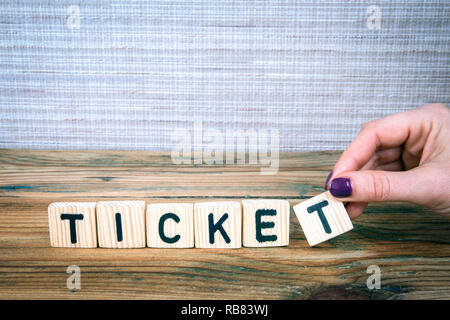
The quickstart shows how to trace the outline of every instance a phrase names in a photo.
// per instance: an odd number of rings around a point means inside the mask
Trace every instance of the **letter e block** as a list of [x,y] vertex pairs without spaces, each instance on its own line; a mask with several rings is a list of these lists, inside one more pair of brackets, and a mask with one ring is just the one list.
[[342,202],[333,197],[328,191],[303,202],[293,207],[293,208],[303,230],[307,240],[310,246],[313,246],[351,230],[353,226]]
[[79,248],[97,248],[96,211],[96,202],[56,202],[50,204],[48,208],[48,212],[50,239],[50,243],[52,247]]
[[256,199],[254,200],[242,200],[243,210],[243,245],[246,247],[259,247],[282,246],[287,246],[289,242],[290,207],[289,202],[285,200]]
[[145,201],[102,201],[97,203],[97,213],[98,231],[99,247],[106,248],[140,248],[145,247],[146,243],[145,226]]
[[242,245],[242,217],[241,202],[233,202],[213,202],[195,203],[194,212],[195,247],[200,248],[240,248]]
[[194,247],[194,214],[193,203],[159,203],[155,204],[148,204],[146,213],[147,231],[147,246],[157,248],[190,248]]

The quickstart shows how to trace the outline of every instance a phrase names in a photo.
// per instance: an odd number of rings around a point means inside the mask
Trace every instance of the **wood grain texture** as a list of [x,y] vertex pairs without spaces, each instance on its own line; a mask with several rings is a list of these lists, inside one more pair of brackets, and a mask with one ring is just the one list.
[[[349,299],[449,299],[450,292],[450,222],[425,209],[411,204],[371,204],[363,215],[353,222],[353,230],[312,248],[308,244],[293,211],[290,216],[290,243],[288,247],[224,249],[95,249],[50,248],[47,209],[49,203],[57,201],[102,201],[124,199],[137,199],[155,203],[207,201],[233,201],[264,198],[287,199],[292,206],[323,192],[323,185],[330,169],[339,157],[339,152],[294,153],[280,154],[280,170],[276,176],[260,176],[259,168],[244,166],[173,166],[167,153],[103,151],[77,152],[0,150],[0,299],[187,299],[321,299],[326,298]],[[70,291],[66,286],[68,265],[78,265],[81,270],[81,291]],[[381,268],[381,290],[367,290],[367,267],[374,264]]]
[[[309,244],[313,246],[340,235],[353,229],[352,223],[348,215],[343,203],[331,195],[332,194],[328,191],[304,201],[298,204],[293,208],[299,222]],[[319,208],[325,219],[322,223],[317,210],[310,212],[307,211],[308,207],[322,203],[326,200],[326,205]],[[324,229],[326,224],[328,230]]]

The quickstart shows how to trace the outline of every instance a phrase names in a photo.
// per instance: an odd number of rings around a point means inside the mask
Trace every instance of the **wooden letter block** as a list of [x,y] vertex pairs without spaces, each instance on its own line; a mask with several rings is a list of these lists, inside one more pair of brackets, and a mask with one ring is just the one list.
[[194,222],[193,203],[162,203],[158,204],[148,204],[146,213],[147,231],[147,246],[157,248],[190,248],[194,247]]
[[50,204],[48,208],[49,227],[50,235],[50,243],[52,247],[93,248],[97,247],[96,208],[96,202],[56,202]]
[[146,242],[145,217],[145,201],[103,201],[97,203],[97,211],[98,231],[99,247],[108,248],[140,248],[145,247]]
[[289,243],[289,228],[290,206],[288,201],[284,200],[276,200],[263,199],[259,200],[242,200],[243,210],[243,245],[246,247],[260,247],[283,246],[287,246]]
[[293,207],[296,215],[299,221],[310,246],[313,246],[353,229],[352,223],[348,215],[342,202],[338,200],[327,191],[313,198],[307,200]]
[[205,202],[203,203],[195,203],[194,210],[195,245],[198,248],[240,248],[242,245],[242,219],[241,202]]

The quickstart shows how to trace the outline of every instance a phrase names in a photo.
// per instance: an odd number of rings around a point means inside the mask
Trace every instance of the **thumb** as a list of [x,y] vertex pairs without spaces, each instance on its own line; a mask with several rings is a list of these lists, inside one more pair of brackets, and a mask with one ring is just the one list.
[[371,202],[384,201],[401,201],[412,202],[420,204],[426,202],[426,199],[421,199],[427,196],[432,188],[432,181],[427,181],[426,173],[419,169],[408,170],[410,171],[396,172],[388,171],[368,170],[345,172],[341,173],[331,181],[329,190],[332,195],[343,201]]

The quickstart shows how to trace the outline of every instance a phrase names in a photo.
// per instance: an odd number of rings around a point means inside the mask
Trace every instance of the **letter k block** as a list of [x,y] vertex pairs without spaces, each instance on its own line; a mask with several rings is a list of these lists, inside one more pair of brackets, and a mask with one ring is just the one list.
[[303,230],[307,240],[310,246],[313,246],[342,234],[353,229],[352,223],[348,215],[342,202],[334,198],[328,191],[294,206],[293,208]]
[[194,212],[195,248],[238,248],[242,247],[242,216],[241,203],[239,202],[225,201],[223,202],[211,202],[195,203]]

